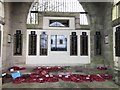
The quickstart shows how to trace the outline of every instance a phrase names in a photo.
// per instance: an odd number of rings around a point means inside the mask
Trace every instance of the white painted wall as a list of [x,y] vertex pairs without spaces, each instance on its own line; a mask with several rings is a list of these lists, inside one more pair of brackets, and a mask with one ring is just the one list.
[[120,67],[119,65],[120,63],[120,57],[115,56],[115,37],[116,27],[120,26],[120,25],[116,25],[118,26],[113,27],[113,50],[114,60],[114,64],[116,67]]
[[[90,63],[90,30],[71,30],[73,29],[65,30],[49,30],[45,29],[47,30],[33,29],[28,29],[27,32],[27,48],[26,52],[27,50],[26,60],[26,64],[37,65],[75,65],[86,64]],[[67,38],[67,51],[51,51],[51,35],[65,35]],[[29,35],[31,31],[36,31],[37,37],[37,55],[35,56],[30,56],[28,55],[28,51]],[[40,35],[44,30],[48,36],[48,55],[46,56],[40,56],[39,49],[40,51]],[[78,56],[70,56],[70,38],[71,32],[76,32],[76,33],[78,36]],[[81,56],[80,53],[80,35],[82,35],[82,32],[87,32],[88,38],[88,51],[89,55],[87,56]]]
[[[1,47],[0,56],[0,71],[2,71],[2,52],[3,40],[3,26],[4,25],[0,24],[1,37],[1,45],[0,49]],[[1,0],[0,5],[0,20],[3,21],[4,17],[4,5],[3,0]],[[2,81],[0,78],[0,86],[2,82]],[[0,88],[1,90],[1,85]]]
[[0,5],[0,17],[4,17],[4,5],[2,0],[1,0]]
[[3,40],[3,25],[0,24],[1,37],[1,48],[0,46],[1,50],[0,53],[1,51],[0,56],[0,71],[2,68],[2,52]]

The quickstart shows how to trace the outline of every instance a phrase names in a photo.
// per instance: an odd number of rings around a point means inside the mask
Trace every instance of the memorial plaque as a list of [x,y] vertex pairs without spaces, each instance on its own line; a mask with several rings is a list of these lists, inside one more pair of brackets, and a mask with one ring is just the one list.
[[16,34],[14,34],[14,55],[22,55],[22,37],[21,30],[16,30]]
[[31,34],[29,36],[29,55],[36,55],[37,49],[37,34],[36,36],[35,31],[31,31]]
[[86,32],[82,32],[82,35],[80,37],[80,45],[81,47],[80,46],[81,55],[88,55],[88,35],[86,35]]
[[95,55],[101,55],[101,35],[99,31],[98,30],[94,36],[95,42]]
[[70,35],[70,55],[77,55],[77,37],[76,32],[72,32],[72,35]]

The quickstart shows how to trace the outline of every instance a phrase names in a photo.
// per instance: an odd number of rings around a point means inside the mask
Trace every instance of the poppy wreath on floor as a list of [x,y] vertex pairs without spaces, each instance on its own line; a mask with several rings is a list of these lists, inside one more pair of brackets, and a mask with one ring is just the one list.
[[73,81],[71,79],[71,75],[62,75],[61,79],[64,81]]
[[106,80],[111,80],[113,77],[111,75],[105,74],[100,74],[100,76]]
[[63,75],[62,74],[60,74],[56,76],[58,77],[56,78],[62,79]]
[[43,71],[38,71],[40,77],[41,76],[49,74],[49,71],[48,70],[41,70]]
[[36,81],[36,82],[41,83],[42,83],[46,82],[46,78],[42,77],[41,78],[37,78]]
[[27,78],[24,82],[28,83],[32,83],[37,82],[37,78]]
[[41,71],[45,70],[50,71],[54,71],[63,70],[63,68],[59,66],[51,67],[44,67],[38,66],[40,67],[37,67],[33,70],[37,70]]
[[27,68],[23,67],[13,66],[7,69],[10,71],[15,70],[25,70]]
[[54,70],[53,69],[53,67],[45,67],[45,70],[50,71]]
[[107,67],[104,67],[100,66],[96,68],[99,70],[107,70]]
[[13,83],[18,84],[23,83],[21,82],[25,82],[26,79],[21,77],[19,77],[15,79],[14,78]]
[[[85,82],[83,81],[89,82],[96,81],[101,82],[107,80],[111,80],[112,78],[112,76],[107,74],[95,74],[87,75],[73,74],[69,72],[68,74],[68,72],[66,73],[63,72],[62,74],[54,75],[53,75],[48,72],[53,71],[63,70],[63,68],[58,66],[54,66],[56,67],[37,67],[34,69],[38,71],[35,73],[34,73],[23,75],[20,77],[13,80],[13,84],[14,83],[18,84],[23,82],[28,83],[39,82],[37,83],[52,82],[58,82],[59,80],[60,79],[64,81],[79,82]],[[12,69],[16,70],[20,70],[25,69],[24,67],[22,68],[16,66],[12,66],[14,67],[9,68],[9,70]],[[107,70],[107,68],[103,67],[99,67],[96,69],[103,70]]]
[[23,82],[28,83],[39,82],[37,83],[52,82],[58,82],[59,80],[60,79],[64,81],[68,81],[77,82],[77,83],[87,81],[85,82],[90,82],[95,81],[102,82],[106,80],[111,80],[112,78],[112,76],[107,74],[101,74],[93,75],[95,74],[89,75],[79,75],[75,74],[67,75],[60,75],[62,74],[56,75],[54,75],[50,74],[52,75],[46,74],[47,75],[43,75],[41,76],[43,77],[39,76],[39,74],[34,73],[29,75],[24,75],[13,80],[13,83],[18,84]]
[[47,82],[58,82],[60,80],[56,77],[48,77],[47,80]]
[[104,79],[98,74],[99,75],[90,75],[91,79],[95,81],[102,82],[106,80]]
[[88,82],[92,82],[93,80],[93,78],[91,78],[91,75],[80,75],[80,78],[84,81]]
[[72,75],[71,76],[71,81],[76,82],[83,82],[83,80],[78,76],[80,75],[74,74]]
[[7,83],[12,81],[12,76],[11,75],[6,73],[2,73],[2,83]]
[[35,70],[41,70],[39,71],[45,70],[45,67],[39,66],[34,69]]
[[52,70],[56,71],[60,70],[64,70],[63,67],[57,66],[53,67],[52,66]]
[[30,73],[30,78],[37,78],[41,77],[41,75],[36,73],[32,73],[31,75]]

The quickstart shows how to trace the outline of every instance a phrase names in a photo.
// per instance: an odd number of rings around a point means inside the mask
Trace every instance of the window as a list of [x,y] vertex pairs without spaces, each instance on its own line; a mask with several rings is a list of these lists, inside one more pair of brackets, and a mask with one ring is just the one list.
[[38,24],[38,13],[37,13],[33,11],[30,12],[32,13],[29,13],[27,21],[28,23],[26,24]]
[[89,13],[86,12],[80,12],[80,25],[88,25],[88,20],[86,15]]
[[67,51],[67,38],[63,35],[52,35],[51,38],[51,51]]
[[46,32],[42,32],[42,34],[40,36],[40,55],[47,55],[48,42],[48,34],[47,36]]
[[22,37],[21,30],[16,30],[16,34],[14,34],[14,55],[22,55]]
[[115,0],[114,3],[112,11],[112,20],[118,19],[120,16],[120,9],[119,11],[120,5],[120,0]]
[[50,20],[49,22],[49,26],[52,27],[69,27],[69,20]]
[[[88,25],[87,17],[85,11],[82,6],[78,0],[39,0],[37,1],[32,4],[30,9],[29,12],[27,20],[27,24],[38,24],[41,16],[43,16],[47,13],[45,12],[51,12],[49,13],[54,12],[66,12],[64,13],[69,12],[67,13],[72,12],[77,13],[79,12],[80,14],[80,18],[78,18],[80,21],[80,25]],[[65,27],[70,27],[67,25],[69,24],[65,25]],[[80,12],[84,13],[85,14],[81,14]],[[58,25],[59,25],[58,23],[55,27]],[[62,25],[62,24],[64,25],[62,22],[61,27]]]

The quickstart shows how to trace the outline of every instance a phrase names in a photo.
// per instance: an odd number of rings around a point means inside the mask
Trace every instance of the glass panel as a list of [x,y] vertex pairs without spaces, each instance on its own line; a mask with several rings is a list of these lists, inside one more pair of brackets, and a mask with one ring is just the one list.
[[43,33],[40,35],[40,55],[47,55],[48,43],[48,36],[45,32],[41,32]]
[[31,31],[31,34],[29,36],[29,55],[36,55],[37,47],[37,34],[36,36],[35,31]]
[[72,35],[70,35],[70,55],[77,55],[77,37],[76,32],[72,32]]
[[49,26],[52,27],[69,27],[69,20],[50,20],[49,22]]
[[[68,13],[72,12],[76,13],[77,11],[77,13],[81,12],[85,12],[85,11],[82,6],[79,2],[78,0],[39,0],[35,2],[31,5],[27,19],[27,24],[38,24],[39,22],[39,17],[41,17],[40,14],[44,16],[46,13],[47,11],[47,13],[50,12],[66,12],[64,13],[68,12]],[[82,15],[82,17],[80,16],[81,17],[80,22],[83,22],[83,18],[84,20],[84,24],[87,25],[88,25],[88,23],[86,15]]]
[[59,41],[59,44],[63,44],[63,40],[61,38]]
[[51,51],[67,51],[67,38],[63,35],[52,35],[51,38]]
[[31,10],[28,15],[27,22],[27,24],[38,24],[38,14],[39,16],[38,11],[38,3],[36,1],[36,4],[35,2],[33,6],[32,4]]
[[115,20],[116,18],[116,6],[113,7],[112,16],[112,20]]
[[116,2],[113,6],[112,11],[112,20],[118,19],[120,16],[120,9],[119,11],[120,5],[119,0],[117,1]]
[[119,12],[119,7],[118,9],[119,5],[116,5],[116,18],[120,17],[119,16],[118,14]]
[[88,35],[86,35],[86,32],[82,32],[82,35],[80,37],[80,43],[81,49],[80,47],[81,55],[88,55]]
[[88,20],[86,15],[88,14],[85,13],[80,13],[80,25],[88,25]]
[[14,34],[14,55],[22,55],[22,37],[21,30],[16,30],[16,34]]

